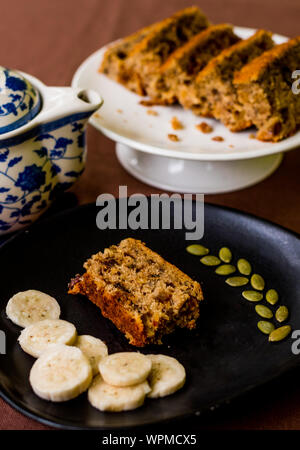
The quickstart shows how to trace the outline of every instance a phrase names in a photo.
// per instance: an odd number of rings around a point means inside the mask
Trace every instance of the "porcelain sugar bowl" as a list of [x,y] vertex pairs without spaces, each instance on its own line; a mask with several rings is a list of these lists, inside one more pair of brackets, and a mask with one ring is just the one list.
[[85,127],[89,117],[103,104],[100,97],[95,91],[64,87],[47,87],[40,81],[30,75],[0,67],[0,234],[8,233],[30,224],[46,210],[58,193],[71,187],[84,170],[86,149],[85,144]]

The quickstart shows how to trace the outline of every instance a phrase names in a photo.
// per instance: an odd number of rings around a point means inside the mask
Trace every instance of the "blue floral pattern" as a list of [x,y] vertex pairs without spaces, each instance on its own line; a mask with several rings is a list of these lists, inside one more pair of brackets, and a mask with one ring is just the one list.
[[18,127],[23,125],[33,118],[40,108],[40,102],[38,94],[31,84],[22,77],[22,75],[16,72],[0,67],[0,92],[4,100],[0,106],[0,132],[3,133],[10,131]]
[[29,191],[27,192],[32,192],[40,188],[45,182],[46,174],[40,167],[35,164],[29,165],[31,166],[26,166],[24,170],[20,173],[16,182],[14,186],[20,187],[24,192]]
[[32,223],[49,205],[52,200],[62,191],[69,188],[83,172],[85,163],[84,138],[84,128],[85,120],[78,120],[48,133],[40,134],[27,142],[28,148],[36,146],[34,151],[26,151],[23,143],[18,147],[0,149],[0,232],[12,231],[24,225]]

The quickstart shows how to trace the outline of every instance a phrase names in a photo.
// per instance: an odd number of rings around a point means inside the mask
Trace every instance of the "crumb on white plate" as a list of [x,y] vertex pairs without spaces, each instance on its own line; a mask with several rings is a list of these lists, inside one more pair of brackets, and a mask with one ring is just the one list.
[[215,136],[211,138],[213,141],[219,142],[223,142],[224,140],[224,138],[220,136]]
[[179,142],[179,140],[180,140],[176,134],[168,134],[168,139],[174,142]]
[[151,107],[156,105],[158,104],[154,101],[150,100],[141,100],[140,102],[139,100],[139,104],[146,107]]
[[154,110],[148,109],[147,112],[148,115],[157,116],[158,116],[158,112]]
[[197,130],[201,131],[203,133],[208,134],[206,133],[211,133],[213,131],[213,127],[207,123],[206,122],[202,122],[200,123],[195,126]]
[[171,125],[174,130],[179,130],[184,128],[183,125],[175,115],[173,118],[172,116],[171,122],[170,120]]

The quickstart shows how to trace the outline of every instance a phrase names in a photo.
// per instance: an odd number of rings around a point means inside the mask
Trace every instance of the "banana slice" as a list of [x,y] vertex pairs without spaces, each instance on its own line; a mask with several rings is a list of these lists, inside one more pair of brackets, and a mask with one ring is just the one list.
[[23,329],[18,339],[21,348],[27,353],[36,358],[42,355],[42,353],[54,344],[61,344],[72,345],[75,341],[77,337],[76,329],[74,325],[66,321],[58,319],[54,320],[47,319],[33,324]]
[[163,397],[171,394],[178,390],[183,386],[185,382],[186,376],[185,368],[175,358],[168,356],[158,354],[160,355],[146,355],[152,362],[152,369],[148,378],[149,383],[150,385],[151,391],[148,395],[149,398],[154,398]]
[[132,386],[122,387],[112,386],[106,383],[99,374],[94,380],[88,391],[88,400],[93,406],[101,411],[120,412],[135,409],[143,405],[146,394],[150,392],[150,388],[147,381]]
[[54,298],[42,292],[35,290],[27,290],[16,294],[7,302],[6,313],[9,319],[14,323],[24,328],[36,322],[47,319],[58,319],[60,316],[60,306]]
[[82,335],[78,337],[75,345],[81,350],[88,359],[92,368],[93,375],[96,375],[99,371],[98,367],[100,360],[104,357],[108,355],[108,350],[106,344],[101,340],[89,335]]
[[120,386],[118,387],[131,386],[140,383],[146,380],[150,372],[152,364],[151,360],[141,353],[135,352],[121,352],[119,353],[115,353],[102,359],[99,364],[99,370],[105,382],[113,386]]
[[45,352],[41,357],[36,360],[31,369],[29,380],[35,394],[44,399],[56,402],[60,402],[72,399],[76,397],[86,390],[87,390],[92,380],[92,369],[87,359],[79,348],[58,344]]

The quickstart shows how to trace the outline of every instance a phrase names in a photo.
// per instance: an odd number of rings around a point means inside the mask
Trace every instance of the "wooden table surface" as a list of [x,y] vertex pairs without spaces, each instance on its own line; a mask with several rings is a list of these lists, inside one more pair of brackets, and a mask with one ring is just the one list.
[[[168,16],[175,11],[188,5],[185,0],[31,0],[15,0],[11,2],[1,2],[0,37],[0,64],[12,68],[16,68],[36,76],[49,85],[69,85],[76,69],[85,58],[103,45],[115,39],[128,34],[145,25]],[[229,406],[198,420],[197,429],[300,429],[300,370],[294,370],[271,384],[258,389]],[[300,233],[300,148],[286,154],[280,168],[270,177],[256,186],[233,193],[206,196],[206,201],[222,205],[231,206],[277,223]],[[300,34],[300,0],[226,0],[193,0],[190,4],[199,4],[213,23],[228,22],[243,26],[268,29],[284,35],[295,36]],[[114,143],[89,126],[88,131],[88,155],[86,171],[72,190],[80,203],[94,202],[99,193],[107,192],[117,195],[119,185],[128,185],[128,195],[138,192],[149,194],[159,191],[136,180],[119,165],[114,152]],[[0,399],[0,429],[47,429],[47,427],[20,414]]]

